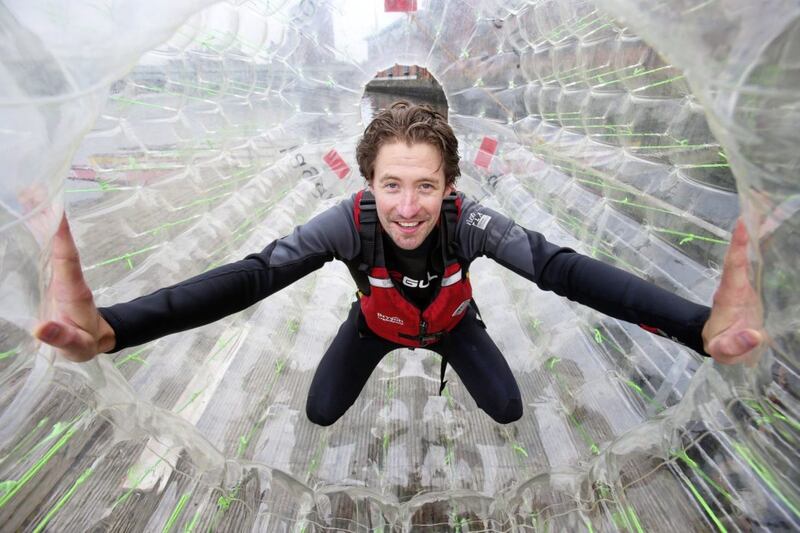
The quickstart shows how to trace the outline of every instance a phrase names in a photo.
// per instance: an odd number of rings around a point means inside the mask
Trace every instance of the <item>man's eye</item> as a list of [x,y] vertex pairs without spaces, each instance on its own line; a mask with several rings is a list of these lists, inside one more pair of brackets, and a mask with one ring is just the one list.
[[385,189],[395,189],[397,188],[397,184],[395,183],[388,183],[384,184],[384,186]]
[[421,188],[425,190],[433,190],[434,188],[433,184],[428,183],[424,183],[420,185]]

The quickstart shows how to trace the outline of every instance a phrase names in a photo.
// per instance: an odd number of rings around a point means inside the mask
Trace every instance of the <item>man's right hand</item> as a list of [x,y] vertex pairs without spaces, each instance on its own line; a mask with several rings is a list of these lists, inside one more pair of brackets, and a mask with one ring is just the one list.
[[48,293],[50,298],[55,319],[42,322],[35,327],[33,334],[36,338],[59,349],[62,355],[68,359],[77,362],[89,361],[98,354],[113,349],[116,343],[114,330],[101,315],[96,307],[91,290],[86,283],[82,273],[78,251],[71,234],[65,214],[54,237],[51,259],[52,278]]

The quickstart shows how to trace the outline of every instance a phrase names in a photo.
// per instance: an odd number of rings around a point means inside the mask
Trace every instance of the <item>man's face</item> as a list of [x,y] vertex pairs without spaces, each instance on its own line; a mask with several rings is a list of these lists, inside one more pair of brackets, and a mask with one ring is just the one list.
[[395,142],[381,146],[375,160],[373,181],[369,186],[375,198],[378,217],[383,228],[399,248],[410,250],[419,247],[436,225],[439,219],[443,199],[454,190],[452,186],[446,186],[441,154],[437,148],[427,143],[416,143],[408,146],[405,142]]

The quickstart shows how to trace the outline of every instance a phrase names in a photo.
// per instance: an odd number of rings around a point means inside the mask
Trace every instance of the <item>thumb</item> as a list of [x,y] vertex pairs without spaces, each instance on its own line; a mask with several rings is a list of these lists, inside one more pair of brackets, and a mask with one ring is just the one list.
[[723,364],[735,364],[740,362],[740,357],[759,346],[763,340],[761,333],[753,329],[744,329],[736,331],[729,331],[722,333],[712,340],[709,345],[709,354],[717,361]]
[[62,322],[52,321],[46,321],[38,325],[32,333],[35,338],[60,350],[67,359],[77,362],[84,362],[90,360],[98,353],[95,347],[95,343],[93,338],[90,334],[75,327]]

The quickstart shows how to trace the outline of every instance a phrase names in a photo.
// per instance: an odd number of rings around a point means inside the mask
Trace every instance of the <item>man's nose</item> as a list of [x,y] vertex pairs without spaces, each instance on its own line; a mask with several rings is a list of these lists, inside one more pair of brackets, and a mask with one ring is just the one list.
[[397,207],[397,211],[400,216],[407,219],[413,218],[418,212],[420,208],[417,195],[415,191],[406,191],[402,193],[399,204]]

